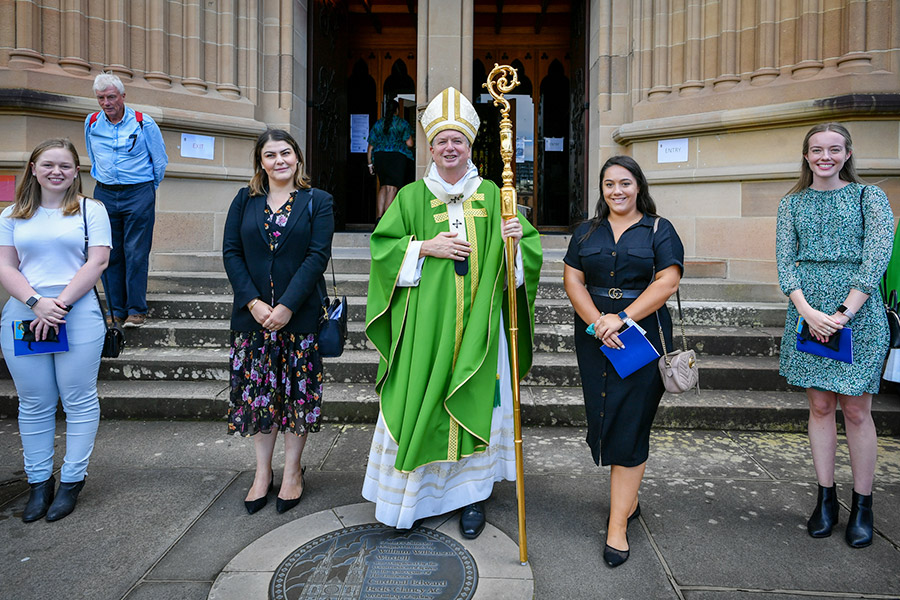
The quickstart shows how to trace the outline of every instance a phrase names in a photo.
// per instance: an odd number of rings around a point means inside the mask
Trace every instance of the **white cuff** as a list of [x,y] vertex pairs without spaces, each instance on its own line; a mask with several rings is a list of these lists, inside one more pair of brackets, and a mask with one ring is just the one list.
[[421,276],[421,270],[425,257],[418,257],[423,243],[423,241],[410,241],[401,268],[397,283],[397,287],[416,287],[419,283]]

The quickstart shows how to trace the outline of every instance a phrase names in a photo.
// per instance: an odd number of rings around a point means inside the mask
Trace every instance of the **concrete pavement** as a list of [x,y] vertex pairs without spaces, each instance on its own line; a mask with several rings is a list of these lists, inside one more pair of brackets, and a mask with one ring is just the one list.
[[[839,526],[831,538],[813,541],[804,528],[815,499],[815,480],[806,438],[803,434],[741,431],[655,430],[641,500],[643,516],[629,527],[631,559],[614,571],[601,562],[608,505],[608,470],[592,465],[582,429],[573,427],[525,428],[527,526],[530,565],[518,567],[515,484],[499,483],[487,507],[489,528],[475,543],[466,542],[485,578],[475,598],[503,598],[579,599],[792,600],[815,598],[900,598],[900,438],[881,438],[874,503],[877,535],[871,548],[851,550],[842,539],[852,485],[845,441],[839,444],[837,480],[842,507]],[[298,508],[278,516],[272,502],[257,515],[248,516],[241,505],[254,468],[251,441],[225,435],[224,423],[102,420],[88,480],[75,513],[56,523],[23,524],[19,517],[27,496],[16,421],[0,418],[0,540],[0,599],[199,600],[220,596],[236,559],[265,561],[282,552],[284,557],[318,531],[350,519],[365,521],[371,505],[361,504],[360,490],[372,429],[371,425],[327,425],[306,444],[307,489]],[[453,535],[456,519],[435,519],[425,525]],[[250,545],[268,534],[264,552]],[[258,588],[243,597],[257,598]]]

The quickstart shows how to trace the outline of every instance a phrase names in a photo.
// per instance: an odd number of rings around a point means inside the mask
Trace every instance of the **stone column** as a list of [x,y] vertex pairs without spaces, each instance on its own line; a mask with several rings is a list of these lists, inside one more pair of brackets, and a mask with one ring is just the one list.
[[685,21],[684,64],[684,81],[679,87],[679,94],[684,95],[692,95],[700,92],[704,86],[702,73],[703,39],[702,27],[703,23],[703,8],[701,0],[688,0],[686,8]]
[[757,16],[756,62],[755,69],[749,78],[752,85],[763,85],[772,81],[778,77],[779,73],[777,66],[778,24],[777,4],[776,0],[759,0]]
[[207,93],[207,84],[202,75],[203,55],[202,42],[202,28],[201,24],[202,16],[202,8],[199,0],[185,0],[183,11],[184,18],[183,31],[184,36],[183,41],[184,46],[183,61],[183,78],[182,85],[191,92],[202,94]]
[[106,22],[106,46],[107,68],[121,78],[127,81],[133,78],[134,72],[128,65],[130,65],[130,43],[128,27],[128,9],[125,0],[111,0],[107,3]]
[[216,88],[219,93],[228,98],[240,98],[240,91],[236,84],[236,71],[235,67],[236,51],[235,47],[236,29],[236,5],[234,0],[227,2],[221,2],[217,14],[218,35],[217,54],[217,77]]
[[714,90],[720,91],[732,88],[740,82],[739,67],[739,46],[738,42],[739,28],[739,11],[738,0],[723,0],[720,6],[719,65],[719,74],[714,81],[713,86]]
[[10,67],[37,68],[44,64],[44,57],[41,52],[41,28],[40,9],[30,0],[15,0],[15,48],[10,51]]
[[69,72],[78,75],[87,75],[90,71],[90,64],[83,58],[86,54],[83,42],[87,37],[87,25],[85,19],[86,12],[83,0],[64,0],[62,8],[61,23],[62,51],[59,61],[60,67]]
[[[474,0],[419,0],[418,6],[417,75],[417,104],[420,113],[434,96],[447,87],[453,86],[472,100],[474,5]],[[421,177],[427,162],[428,145],[421,128],[417,128],[417,171]],[[485,65],[489,70],[494,65]],[[481,89],[474,92],[481,93]]]
[[172,77],[168,74],[167,55],[166,22],[165,18],[166,4],[157,2],[148,2],[146,8],[146,21],[147,25],[146,44],[146,68],[145,79],[152,85],[163,88],[171,87]]
[[872,10],[865,1],[856,1],[850,0],[845,9],[847,16],[847,52],[837,60],[837,67],[839,71],[847,73],[867,73],[873,71],[872,55],[867,52],[867,9]]
[[820,22],[822,7],[820,0],[801,0],[802,9],[796,29],[797,57],[798,61],[791,70],[792,77],[796,79],[803,79],[813,76],[823,68],[820,52]]

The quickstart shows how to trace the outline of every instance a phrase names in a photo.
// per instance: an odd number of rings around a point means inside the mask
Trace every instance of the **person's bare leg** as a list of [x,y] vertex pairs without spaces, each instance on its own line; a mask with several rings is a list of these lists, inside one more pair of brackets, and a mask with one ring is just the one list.
[[285,447],[285,464],[283,477],[278,497],[284,500],[289,500],[299,498],[303,492],[301,459],[303,450],[307,439],[307,434],[298,435],[285,431],[284,435]]
[[877,456],[877,435],[871,413],[872,394],[864,394],[860,396],[838,395],[844,418],[847,441],[850,453],[851,465],[854,484],[853,488],[859,495],[871,495],[873,485]]
[[610,513],[606,544],[617,550],[629,550],[626,532],[628,518],[635,509],[638,501],[638,494],[645,469],[646,463],[633,467],[627,467],[615,465],[611,466],[610,481]]
[[398,188],[394,186],[382,186],[382,190],[385,192],[385,196],[383,209],[382,214],[387,210],[392,202],[396,196],[398,192]]
[[819,485],[829,488],[834,486],[834,475],[835,453],[837,441],[835,414],[837,403],[837,397],[834,392],[811,389],[806,390],[809,402],[810,410],[808,426],[808,435],[816,474]]
[[252,501],[261,498],[266,495],[268,488],[273,476],[271,464],[277,432],[273,431],[269,433],[259,432],[253,435],[254,447],[256,458],[256,470],[253,483],[250,488],[245,499],[247,501]]

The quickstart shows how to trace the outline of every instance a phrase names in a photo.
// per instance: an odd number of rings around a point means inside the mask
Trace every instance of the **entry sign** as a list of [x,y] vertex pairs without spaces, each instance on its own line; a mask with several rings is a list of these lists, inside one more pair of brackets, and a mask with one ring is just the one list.
[[181,157],[202,159],[205,160],[214,160],[214,155],[215,137],[182,133],[181,140]]
[[688,162],[688,138],[680,138],[678,139],[660,140],[658,143],[658,163],[667,163]]

